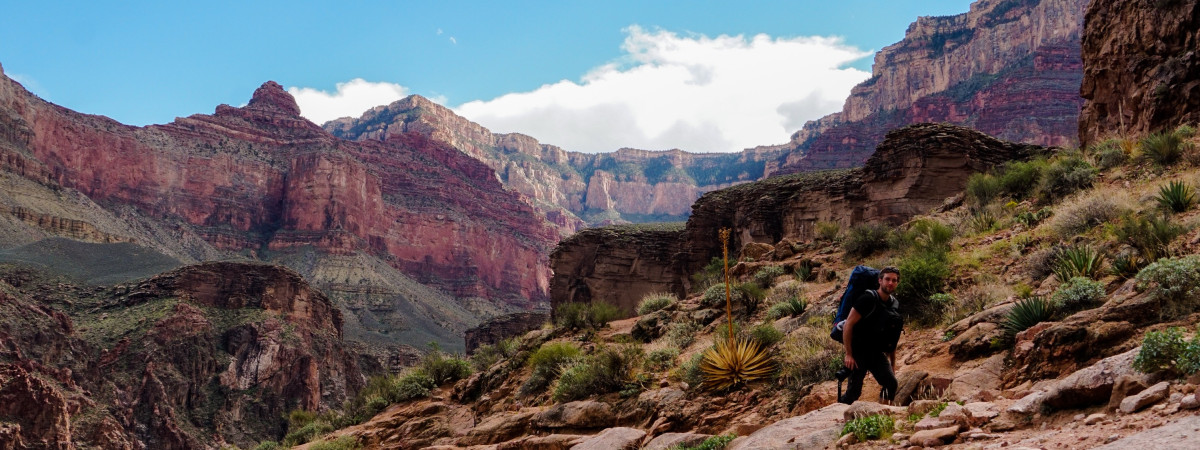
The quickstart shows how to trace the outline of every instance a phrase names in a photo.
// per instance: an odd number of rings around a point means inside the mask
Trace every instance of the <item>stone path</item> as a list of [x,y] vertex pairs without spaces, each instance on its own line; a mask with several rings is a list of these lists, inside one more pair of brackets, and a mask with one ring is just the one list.
[[1167,450],[1190,450],[1200,447],[1200,416],[1192,416],[1177,420],[1171,423],[1144,431],[1097,448],[1095,450],[1142,449]]

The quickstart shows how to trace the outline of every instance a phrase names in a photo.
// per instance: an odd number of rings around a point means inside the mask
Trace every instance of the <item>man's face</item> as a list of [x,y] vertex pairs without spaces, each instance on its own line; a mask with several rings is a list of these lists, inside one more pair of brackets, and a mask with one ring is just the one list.
[[896,274],[891,272],[883,274],[879,281],[880,285],[880,289],[890,295],[894,293],[899,283],[899,276]]

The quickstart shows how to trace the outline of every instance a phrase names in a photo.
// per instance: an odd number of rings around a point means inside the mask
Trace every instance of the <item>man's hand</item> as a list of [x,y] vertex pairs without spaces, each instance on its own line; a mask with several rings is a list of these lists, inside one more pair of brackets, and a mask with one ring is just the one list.
[[846,353],[844,360],[844,366],[852,370],[857,369],[857,365],[855,360],[852,355]]

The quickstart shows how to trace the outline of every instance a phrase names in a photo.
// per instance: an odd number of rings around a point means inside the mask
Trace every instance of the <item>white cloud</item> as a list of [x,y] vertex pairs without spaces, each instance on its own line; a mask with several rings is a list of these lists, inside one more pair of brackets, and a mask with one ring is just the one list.
[[844,44],[839,38],[816,37],[774,38],[762,34],[754,36],[682,36],[666,31],[650,32],[635,26],[628,28],[622,60],[594,68],[578,82],[563,80],[528,92],[512,93],[487,101],[472,101],[455,108],[458,113],[497,132],[519,132],[572,151],[605,152],[624,147],[647,149],[680,149],[697,152],[727,152],[755,146],[783,143],[805,122],[839,110],[852,87],[870,74],[844,65],[872,54]]
[[449,36],[449,41],[453,44],[457,44],[457,41],[455,37],[451,36],[450,38]]
[[302,116],[318,124],[342,117],[358,117],[373,107],[392,103],[409,95],[409,89],[399,84],[383,82],[369,82],[361,78],[357,78],[350,81],[337,84],[335,94],[308,87],[291,87],[287,90],[296,100],[301,110]]

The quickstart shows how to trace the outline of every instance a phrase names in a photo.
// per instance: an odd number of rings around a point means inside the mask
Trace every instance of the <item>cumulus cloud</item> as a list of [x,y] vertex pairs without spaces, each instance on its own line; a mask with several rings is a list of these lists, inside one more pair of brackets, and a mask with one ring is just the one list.
[[360,117],[365,111],[377,106],[391,103],[409,95],[409,89],[401,85],[384,82],[370,82],[360,78],[336,84],[336,92],[330,93],[309,87],[291,87],[287,90],[296,100],[302,116],[318,124],[342,117]]
[[840,38],[822,37],[774,38],[761,34],[752,37],[723,35],[713,38],[701,35],[684,36],[664,30],[650,31],[634,26],[627,29],[622,59],[593,69],[578,81],[563,80],[528,92],[512,93],[487,101],[472,101],[455,108],[456,112],[497,132],[519,132],[570,150],[589,152],[608,152],[624,146],[645,149],[680,149],[697,152],[728,152],[750,147],[783,143],[805,122],[839,110],[852,87],[871,74],[845,65],[872,54],[844,44]]

